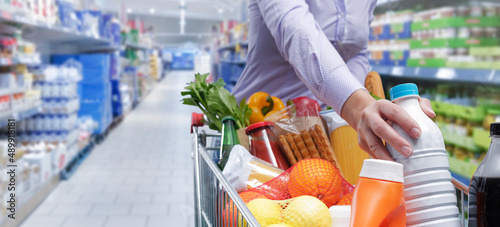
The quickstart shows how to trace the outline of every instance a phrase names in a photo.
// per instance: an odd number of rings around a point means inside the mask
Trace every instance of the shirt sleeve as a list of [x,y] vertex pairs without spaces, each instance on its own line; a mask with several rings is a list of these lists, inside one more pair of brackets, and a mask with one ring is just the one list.
[[368,73],[369,68],[369,64],[368,55],[367,57],[368,52],[366,48],[365,48],[352,58],[346,63],[350,71],[357,80],[362,84],[366,83],[365,82],[366,77]]
[[336,112],[340,113],[345,102],[355,91],[364,87],[352,73],[339,54],[316,22],[313,16],[309,11],[307,3],[303,0],[256,0],[260,11],[267,26],[274,38],[278,49],[282,55],[292,66],[300,79],[313,93],[317,98],[333,108]]

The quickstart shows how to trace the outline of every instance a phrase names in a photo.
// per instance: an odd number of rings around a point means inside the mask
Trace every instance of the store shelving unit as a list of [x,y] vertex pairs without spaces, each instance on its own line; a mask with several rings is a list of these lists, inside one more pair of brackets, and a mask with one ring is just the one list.
[[417,67],[395,66],[371,66],[370,70],[378,72],[381,76],[390,77],[399,77],[411,79],[418,79],[433,80],[445,82],[453,82],[476,83],[485,83],[493,85],[500,85],[500,70],[470,69],[448,68],[431,68]]
[[240,46],[244,47],[248,46],[248,42],[239,42],[231,44],[230,44],[219,47],[218,51],[219,49],[219,51],[229,49],[235,49],[237,44],[241,45]]
[[246,60],[227,60],[223,59],[219,61],[222,63],[238,64],[242,65],[246,64]]
[[[21,30],[21,35],[23,39],[37,43],[37,50],[45,55],[58,54],[69,54],[93,52],[114,52],[128,48],[140,51],[148,51],[150,48],[140,45],[129,43],[124,43],[120,45],[115,45],[111,39],[97,37],[71,29],[57,25],[52,25],[1,9],[0,10],[0,24],[6,24],[2,32],[9,34],[17,34],[16,30]],[[78,167],[90,153],[95,144],[99,142],[97,137],[100,135],[93,134],[88,144],[81,148],[78,152],[76,156],[71,159],[63,169],[60,174],[56,174],[50,179],[28,193],[23,194],[16,208],[16,221],[7,220],[6,216],[0,217],[0,227],[19,226],[22,222],[48,195],[58,184],[61,179],[68,179],[78,168]],[[7,119],[15,119],[18,121],[24,120],[42,112],[41,105],[9,110],[0,114],[0,127],[4,127],[8,123]],[[0,66],[5,67],[14,66],[19,64],[28,65],[38,65],[42,63],[42,59],[47,60],[39,55],[20,55],[15,58],[0,58]],[[17,88],[13,89],[1,89],[0,96],[24,92],[24,88]],[[114,125],[118,124],[123,119],[123,115],[113,121]],[[108,134],[114,127],[110,127],[106,131]],[[142,62],[149,63],[149,60]]]
[[128,48],[130,48],[140,50],[149,50],[149,48],[148,47],[137,44],[127,42],[126,44],[125,42],[125,46]]
[[118,50],[121,46],[113,45],[111,40],[104,38],[97,37],[57,25],[51,25],[38,21],[33,20],[23,16],[13,14],[7,11],[0,10],[0,22],[12,24],[19,26],[23,28],[23,38],[24,38],[38,42],[42,42],[58,46],[59,48],[63,49],[65,45],[69,45],[73,48],[76,48],[76,52],[99,51],[107,51]]
[[26,107],[24,108],[11,110],[4,113],[0,114],[0,127],[4,127],[8,124],[8,119],[16,119],[16,121],[20,121],[31,117],[39,113],[41,113],[42,109],[41,106],[37,106],[33,107]]

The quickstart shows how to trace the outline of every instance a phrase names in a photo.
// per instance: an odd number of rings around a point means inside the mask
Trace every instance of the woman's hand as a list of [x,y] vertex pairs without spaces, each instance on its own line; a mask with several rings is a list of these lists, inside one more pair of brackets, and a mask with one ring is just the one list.
[[[412,146],[389,125],[395,123],[402,127],[408,134],[415,138],[420,138],[421,130],[416,121],[411,118],[401,107],[387,100],[383,100],[375,101],[367,91],[363,90],[358,90],[352,94],[344,104],[341,115],[358,133],[358,140],[359,146],[374,158],[389,160],[393,160],[382,141],[386,141],[400,153],[406,156],[410,156],[413,152]],[[436,117],[431,107],[429,100],[422,98],[419,100],[422,110],[430,117]]]

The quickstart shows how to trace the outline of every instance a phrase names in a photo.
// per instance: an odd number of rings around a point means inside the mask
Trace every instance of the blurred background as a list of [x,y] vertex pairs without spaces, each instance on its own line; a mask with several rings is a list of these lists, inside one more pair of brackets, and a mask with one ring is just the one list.
[[[180,104],[180,92],[185,83],[191,81],[194,73],[210,73],[209,80],[224,79],[227,89],[231,91],[246,65],[248,26],[248,0],[1,0],[0,5],[0,125],[5,135],[0,141],[2,174],[13,157],[17,164],[17,217],[15,221],[8,219],[8,175],[2,175],[2,196],[0,226],[77,226],[82,223],[87,226],[171,226],[193,226],[193,180],[189,130],[190,113],[197,110]],[[453,176],[468,185],[471,177],[487,151],[490,141],[488,132],[490,123],[500,121],[500,2],[496,0],[379,0],[374,15],[368,46],[371,71],[381,74],[386,93],[394,85],[407,82],[417,83],[422,97],[430,99],[437,114],[435,120],[442,130]],[[9,156],[7,134],[8,119],[16,119],[16,153]]]

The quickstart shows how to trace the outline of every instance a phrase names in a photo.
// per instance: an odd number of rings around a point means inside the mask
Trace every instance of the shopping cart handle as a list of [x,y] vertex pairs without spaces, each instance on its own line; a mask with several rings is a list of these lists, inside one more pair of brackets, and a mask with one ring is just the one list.
[[202,113],[197,113],[193,112],[192,114],[191,121],[192,119],[191,126],[191,133],[193,132],[192,130],[193,126],[200,126],[198,127],[204,126],[204,124],[203,120],[204,114]]

